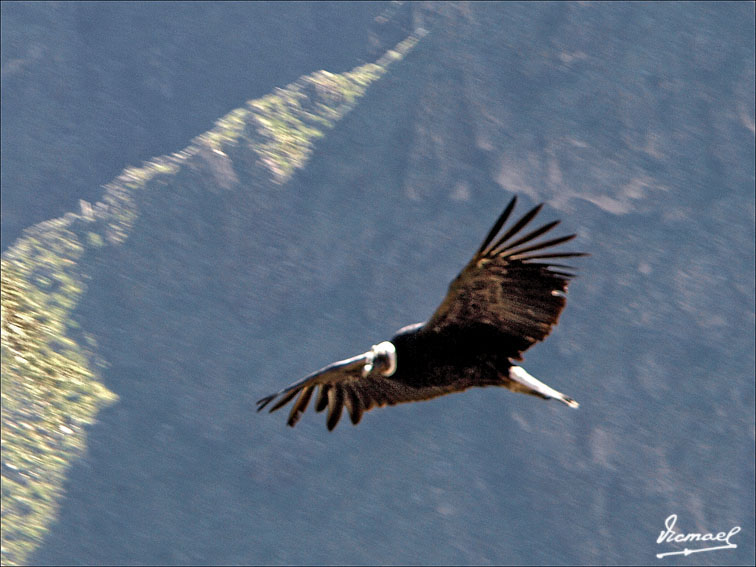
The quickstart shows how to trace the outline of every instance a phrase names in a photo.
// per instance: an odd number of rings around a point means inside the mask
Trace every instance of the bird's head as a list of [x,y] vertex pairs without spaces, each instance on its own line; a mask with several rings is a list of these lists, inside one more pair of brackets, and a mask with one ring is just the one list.
[[376,345],[373,345],[368,353],[366,353],[366,361],[362,371],[363,376],[367,376],[374,369],[384,376],[390,376],[395,373],[397,366],[396,350],[394,344],[388,341],[384,341]]

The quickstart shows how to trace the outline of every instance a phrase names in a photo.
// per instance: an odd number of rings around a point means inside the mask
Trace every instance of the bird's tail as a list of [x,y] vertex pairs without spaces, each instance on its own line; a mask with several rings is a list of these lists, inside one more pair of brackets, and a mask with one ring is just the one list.
[[531,375],[520,366],[510,366],[508,379],[511,380],[504,386],[513,391],[535,395],[548,399],[556,399],[573,408],[579,407],[578,402],[543,383]]

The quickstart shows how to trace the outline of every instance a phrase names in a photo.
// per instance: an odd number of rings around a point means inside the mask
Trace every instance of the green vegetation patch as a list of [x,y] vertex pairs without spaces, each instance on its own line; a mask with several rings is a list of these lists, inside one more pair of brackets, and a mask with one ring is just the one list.
[[75,234],[66,229],[66,217],[37,226],[26,233],[2,260],[1,284],[2,372],[2,563],[6,565],[21,564],[40,542],[57,507],[66,471],[73,458],[81,454],[85,446],[85,425],[92,422],[101,407],[115,400],[115,395],[105,388],[90,367],[91,353],[68,336],[67,329],[77,327],[69,317],[85,288],[79,275],[77,261],[84,251]]
[[321,70],[303,78],[260,99],[249,102],[248,106],[253,113],[253,123],[257,134],[251,144],[253,150],[258,154],[260,162],[272,175],[274,182],[281,184],[287,181],[296,169],[303,167],[311,155],[315,141],[351,110],[365,93],[369,86],[384,75],[390,64],[403,58],[426,33],[421,30],[403,41],[387,53],[376,63],[367,64],[340,75]]

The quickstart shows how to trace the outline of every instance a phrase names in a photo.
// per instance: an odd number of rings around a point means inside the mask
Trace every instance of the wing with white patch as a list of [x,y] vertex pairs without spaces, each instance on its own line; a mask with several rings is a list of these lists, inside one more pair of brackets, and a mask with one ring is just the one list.
[[472,259],[452,283],[444,300],[424,327],[423,332],[443,332],[447,327],[462,328],[471,325],[487,325],[501,335],[505,355],[521,361],[521,354],[533,344],[544,339],[550,333],[566,303],[566,293],[569,280],[573,277],[570,266],[551,263],[553,259],[583,256],[587,254],[568,252],[553,252],[548,249],[573,239],[575,234],[538,242],[534,241],[554,228],[560,221],[553,221],[518,238],[521,231],[537,215],[543,205],[536,206],[508,229],[502,230],[517,202],[515,196],[501,215]]

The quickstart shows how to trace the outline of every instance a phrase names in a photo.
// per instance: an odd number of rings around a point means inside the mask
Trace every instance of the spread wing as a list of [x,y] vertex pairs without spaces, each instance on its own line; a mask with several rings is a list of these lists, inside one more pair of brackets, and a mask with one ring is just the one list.
[[454,328],[463,330],[473,324],[491,325],[502,337],[502,354],[521,361],[522,352],[549,334],[565,305],[568,282],[573,275],[569,266],[551,263],[553,259],[583,256],[587,254],[567,252],[553,252],[549,249],[574,238],[576,234],[535,242],[539,238],[554,228],[560,221],[554,221],[519,237],[520,233],[540,211],[543,205],[538,205],[507,229],[503,229],[517,202],[515,196],[501,215],[472,259],[451,284],[444,300],[426,324],[422,332],[440,332]]
[[276,403],[270,408],[270,412],[276,411],[298,396],[290,411],[287,424],[293,427],[307,408],[316,388],[319,394],[315,403],[315,410],[320,412],[328,408],[326,423],[329,431],[334,429],[341,417],[345,406],[353,424],[359,423],[364,412],[373,408],[400,403],[429,399],[452,391],[442,386],[417,389],[392,379],[374,370],[363,376],[363,370],[369,359],[369,352],[355,357],[329,365],[282,390],[258,401],[258,412],[278,397]]

